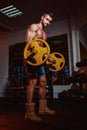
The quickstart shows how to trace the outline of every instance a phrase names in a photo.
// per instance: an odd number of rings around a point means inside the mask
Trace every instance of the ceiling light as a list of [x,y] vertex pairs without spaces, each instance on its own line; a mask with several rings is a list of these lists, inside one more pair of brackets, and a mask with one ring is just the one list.
[[0,8],[0,12],[7,16],[11,18],[19,16],[23,14],[22,11],[21,11],[14,6],[15,5],[11,5],[6,7],[5,7],[1,9]]

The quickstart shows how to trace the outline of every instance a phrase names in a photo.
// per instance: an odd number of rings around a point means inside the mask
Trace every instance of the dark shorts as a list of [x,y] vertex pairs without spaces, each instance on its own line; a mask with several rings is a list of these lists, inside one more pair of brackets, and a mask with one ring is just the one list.
[[40,78],[38,77],[46,76],[46,73],[45,68],[46,67],[42,66],[37,67],[27,66],[27,70],[28,74],[27,73],[28,78],[32,79],[35,78]]

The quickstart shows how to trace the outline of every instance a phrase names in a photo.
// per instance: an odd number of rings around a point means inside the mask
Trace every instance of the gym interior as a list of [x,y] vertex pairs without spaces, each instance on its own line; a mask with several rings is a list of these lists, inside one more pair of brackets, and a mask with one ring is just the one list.
[[[36,129],[43,130],[41,129],[51,130],[55,129],[56,130],[60,129],[61,130],[83,130],[87,129],[87,70],[87,14],[86,1],[76,1],[76,3],[71,1],[71,3],[67,0],[65,5],[64,0],[63,3],[59,0],[59,4],[57,5],[58,1],[51,2],[48,0],[42,5],[39,0],[35,5],[34,1],[21,5],[21,1],[11,0],[7,0],[6,2],[2,2],[0,6],[0,13],[1,13],[1,8],[12,4],[16,5],[22,10],[26,12],[23,17],[23,19],[20,15],[16,21],[16,17],[11,19],[3,15],[5,14],[0,14],[0,129],[3,130],[12,130],[19,129],[17,130],[32,129]],[[43,116],[43,122],[39,124],[29,121],[24,121],[24,115],[25,109],[24,107],[26,95],[27,77],[25,72],[25,68],[23,63],[25,44],[25,39],[26,29],[29,23],[33,21],[38,21],[38,15],[42,13],[46,8],[50,9],[54,11],[55,15],[53,23],[48,27],[46,28],[47,36],[47,42],[46,49],[50,48],[50,53],[55,59],[58,63],[46,69],[47,78],[46,95],[47,100],[50,107],[56,110],[56,116],[46,116],[48,115]],[[38,107],[38,83],[35,89],[34,98],[35,102],[37,102],[36,112]],[[29,4],[29,9],[25,7]],[[38,11],[34,13],[36,7]],[[40,11],[40,6],[43,7]],[[33,6],[31,9],[31,4]],[[70,6],[68,10],[66,9]],[[26,14],[29,12],[31,14]],[[25,17],[27,16],[30,17],[30,18]],[[31,21],[27,20],[31,19]],[[35,60],[37,60],[37,56],[36,58]],[[55,70],[53,69],[55,66]],[[70,8],[73,7],[74,9]],[[75,9],[74,7],[75,4]],[[61,13],[64,12],[66,13]],[[60,67],[59,65],[60,62]]]

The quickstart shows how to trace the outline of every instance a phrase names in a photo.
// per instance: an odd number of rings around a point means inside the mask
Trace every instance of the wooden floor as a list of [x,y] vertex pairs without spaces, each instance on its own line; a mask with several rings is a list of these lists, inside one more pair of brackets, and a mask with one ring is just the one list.
[[[55,116],[50,116],[46,115],[42,116],[42,120],[44,120],[40,123],[36,123],[29,120],[24,120],[24,115],[25,111],[24,100],[22,103],[22,99],[20,102],[16,100],[10,99],[11,100],[1,101],[0,102],[0,130],[87,130],[87,105],[86,101],[62,101],[57,99],[55,100],[53,99],[48,101],[48,105],[52,108],[56,110],[56,112]],[[37,112],[37,109],[36,110]]]

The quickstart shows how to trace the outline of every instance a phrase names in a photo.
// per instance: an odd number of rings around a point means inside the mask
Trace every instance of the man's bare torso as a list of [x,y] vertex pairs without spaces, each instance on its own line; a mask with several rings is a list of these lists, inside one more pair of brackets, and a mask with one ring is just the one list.
[[31,40],[36,38],[40,38],[44,40],[46,40],[46,34],[44,30],[41,26],[38,25],[40,24],[31,24],[33,25],[29,26],[28,31],[27,29],[26,40],[27,42],[31,41]]

